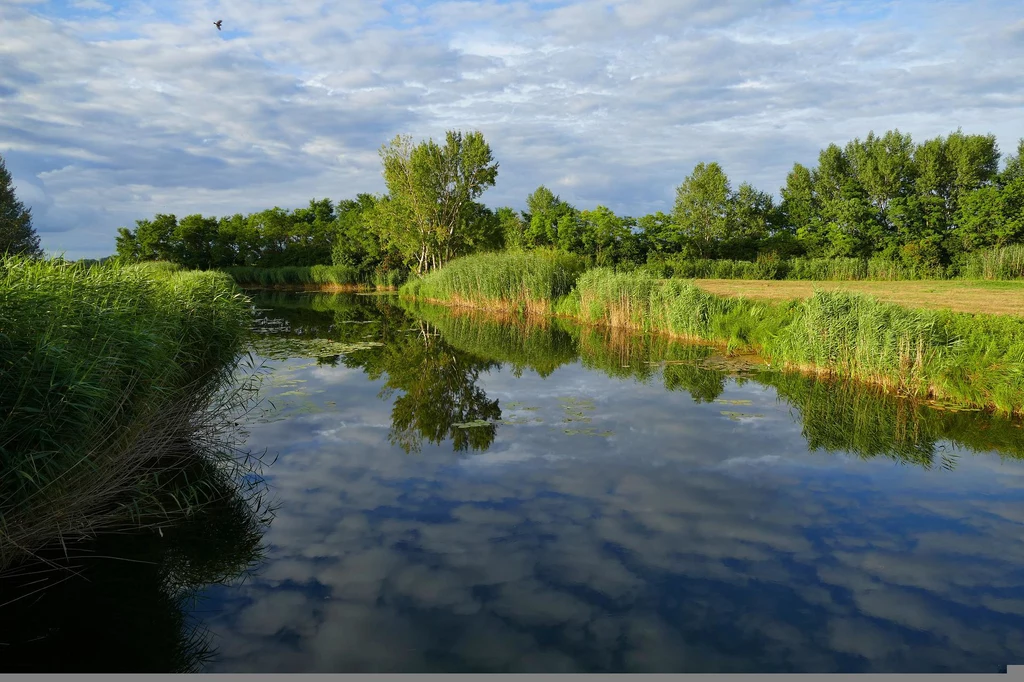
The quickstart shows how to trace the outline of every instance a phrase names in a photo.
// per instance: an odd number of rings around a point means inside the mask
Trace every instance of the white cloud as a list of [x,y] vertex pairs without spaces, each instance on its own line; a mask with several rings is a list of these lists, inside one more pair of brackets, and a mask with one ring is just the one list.
[[[381,5],[371,2],[256,3],[244,0],[174,3],[140,2],[108,9],[98,0],[78,0],[68,15],[37,3],[6,3],[0,11],[0,149],[16,177],[27,178],[44,194],[35,215],[46,247],[86,256],[110,253],[117,226],[160,211],[234,213],[276,205],[299,206],[315,195],[339,199],[383,189],[375,150],[395,133],[437,137],[450,127],[482,129],[502,166],[497,187],[483,197],[490,204],[519,206],[539,183],[561,187],[565,198],[586,208],[601,203],[633,215],[669,207],[674,188],[699,160],[719,159],[736,184],[744,180],[775,193],[793,162],[811,163],[824,144],[895,127],[922,139],[951,131],[994,132],[1006,149],[1020,137],[1019,112],[1024,105],[1022,23],[1008,20],[1013,3],[913,2],[881,5],[807,0],[723,3],[706,0],[576,0],[543,10],[524,0]],[[212,27],[214,17],[224,20],[223,32]],[[119,192],[127,184],[144,191]]]

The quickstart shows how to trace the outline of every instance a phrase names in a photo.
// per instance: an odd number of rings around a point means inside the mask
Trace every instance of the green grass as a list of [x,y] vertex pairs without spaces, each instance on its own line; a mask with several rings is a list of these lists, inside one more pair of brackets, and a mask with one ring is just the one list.
[[[217,401],[232,400],[220,391],[230,381],[251,324],[251,307],[226,274],[214,272],[182,272],[166,265],[148,264],[123,267],[106,264],[87,268],[65,263],[8,259],[0,261],[0,454],[3,475],[0,481],[0,564],[7,556],[61,535],[91,530],[100,515],[110,519],[141,515],[142,488],[171,476],[158,463],[183,452],[183,443],[196,435],[213,435]],[[138,491],[131,502],[118,501],[129,491]],[[117,512],[110,505],[126,505]]]
[[538,250],[530,252],[485,253],[459,258],[421,278],[409,281],[400,290],[400,295],[448,301],[496,309],[540,313],[547,312],[550,302],[568,293],[586,265],[581,258],[555,251]]
[[351,287],[361,289],[384,289],[397,288],[406,280],[407,274],[399,269],[375,273],[368,279],[360,274],[356,268],[340,265],[318,265],[314,266],[258,267],[237,266],[222,269],[239,284],[245,286],[270,287]]

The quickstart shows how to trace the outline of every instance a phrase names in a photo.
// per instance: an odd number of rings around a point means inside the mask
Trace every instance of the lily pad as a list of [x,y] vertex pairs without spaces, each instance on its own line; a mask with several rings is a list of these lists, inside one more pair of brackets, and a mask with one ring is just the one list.
[[474,421],[456,423],[452,424],[453,427],[462,429],[483,427],[492,425],[492,422],[485,420],[472,420]]
[[738,412],[726,411],[721,411],[720,414],[727,417],[732,420],[737,421],[741,420],[745,418],[762,418],[766,416],[763,414],[754,414]]

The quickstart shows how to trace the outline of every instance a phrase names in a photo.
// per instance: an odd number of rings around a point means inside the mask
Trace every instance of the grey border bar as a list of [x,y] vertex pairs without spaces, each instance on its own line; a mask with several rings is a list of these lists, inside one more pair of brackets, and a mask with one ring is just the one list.
[[[802,680],[846,680],[852,682],[859,680],[940,680],[946,682],[975,680],[1002,674],[958,673],[936,674],[927,673],[905,674],[872,673],[860,674],[851,673],[831,674],[799,673],[747,674],[666,674],[662,673],[640,674],[609,673],[541,674],[513,673],[506,674],[490,673],[482,674],[462,673],[457,675],[464,679],[525,682],[541,679],[592,679],[604,682],[635,681],[639,680],[655,682],[726,682],[769,679],[776,680],[796,678]],[[324,682],[363,679],[378,682],[399,682],[411,680],[450,680],[456,674],[428,673],[421,674],[373,673],[320,673],[316,674],[274,673],[243,674],[233,673],[167,674],[0,674],[0,678],[14,680],[94,680],[98,682],[113,679],[152,680],[185,679],[215,680],[219,682],[257,680],[289,680],[297,678]],[[1024,682],[1024,665],[1008,665],[1005,679],[1015,682]]]

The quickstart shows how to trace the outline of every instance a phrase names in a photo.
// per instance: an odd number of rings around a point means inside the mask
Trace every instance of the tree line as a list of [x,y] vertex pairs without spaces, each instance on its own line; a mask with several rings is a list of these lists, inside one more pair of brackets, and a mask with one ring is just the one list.
[[526,198],[526,210],[482,205],[478,198],[497,181],[498,165],[482,133],[449,131],[443,142],[396,137],[380,149],[386,192],[343,200],[313,199],[308,206],[290,211],[278,208],[220,218],[190,215],[180,219],[164,213],[119,230],[116,253],[129,260],[167,259],[192,268],[334,264],[350,267],[366,279],[394,269],[425,273],[458,256],[482,250],[553,248],[584,256],[597,265],[641,264],[664,258],[755,260],[762,257],[881,258],[921,268],[960,263],[972,251],[1024,242],[1024,139],[1000,167],[1001,156],[994,135],[971,135],[959,130],[915,145],[910,135],[894,130],[823,149],[813,167],[795,163],[781,190],[781,201],[745,182],[735,188],[718,162],[701,162],[677,187],[673,210],[638,217],[620,216],[604,206],[580,210],[541,185]]
[[38,235],[32,225],[31,212],[16,196],[12,177],[5,164],[4,159],[0,155],[0,257],[7,255],[23,255],[31,257],[41,257],[43,253]]

